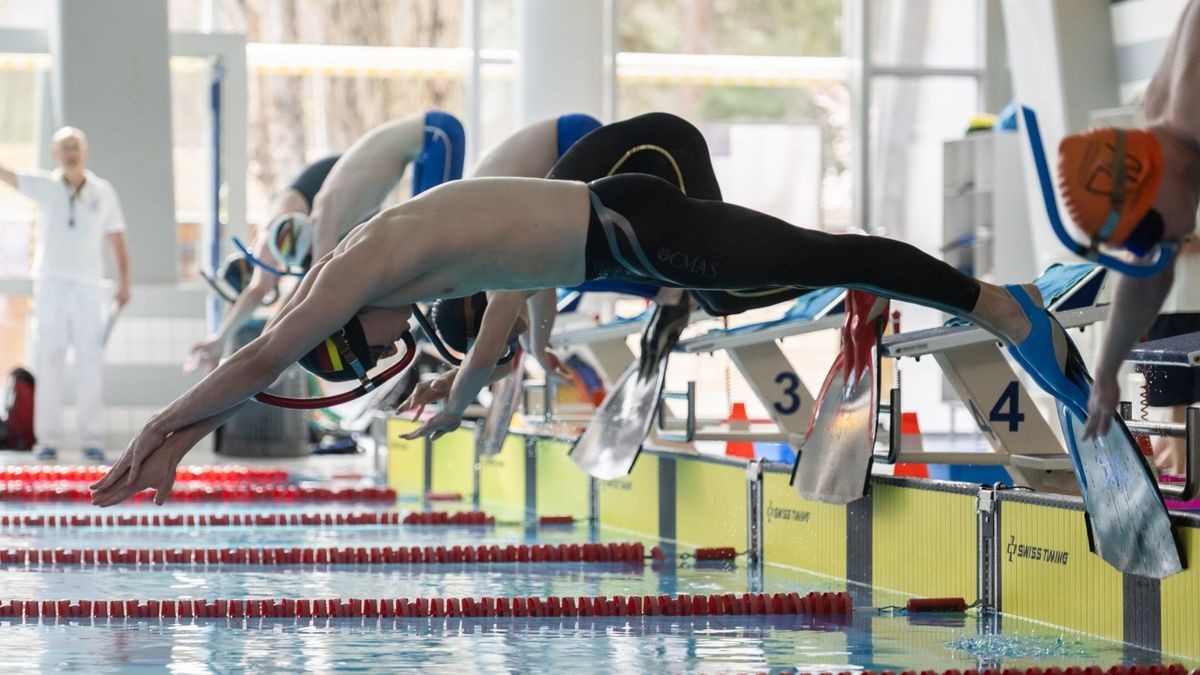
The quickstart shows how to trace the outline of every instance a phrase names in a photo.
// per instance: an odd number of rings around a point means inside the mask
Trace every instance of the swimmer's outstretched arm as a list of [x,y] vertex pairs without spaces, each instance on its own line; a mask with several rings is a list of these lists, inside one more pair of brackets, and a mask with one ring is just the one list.
[[365,219],[381,203],[400,181],[408,164],[420,153],[423,145],[425,112],[421,111],[373,128],[357,140],[334,165],[314,201],[312,215],[315,228],[313,247],[313,258],[318,259],[335,248],[342,236]]
[[378,256],[379,245],[369,236],[363,236],[339,254],[315,267],[308,276],[313,279],[303,299],[257,339],[238,352],[151,419],[132,440],[122,456],[99,483],[92,500],[99,504],[112,504],[115,495],[166,484],[168,474],[186,452],[204,435],[222,423],[255,394],[269,386],[282,372],[324,338],[337,330],[381,292],[392,290],[386,256]]
[[[520,312],[520,303],[514,305],[517,311],[515,325],[507,310],[503,315],[497,312],[485,316],[481,326],[481,335],[502,334],[503,326],[510,326],[505,345],[511,340],[514,333],[519,333],[522,344],[528,354],[542,354],[538,361],[547,372],[562,378],[570,378],[570,372],[562,363],[558,356],[546,347],[546,338],[541,339],[541,352],[532,347],[539,338],[530,336],[534,331],[531,325],[539,320],[530,318],[545,310],[536,308],[535,304],[545,304],[545,298],[549,296],[551,312],[555,309],[555,289],[547,289],[533,293],[504,291],[489,293],[489,307],[503,294],[516,293],[523,301],[527,295],[530,309],[527,315]],[[418,416],[425,405],[447,398],[461,369],[455,365],[433,379],[420,382],[409,396],[396,409],[397,414],[410,410],[416,410]],[[515,360],[494,367],[485,384],[492,384],[513,373]],[[510,304],[501,301],[502,307]]]
[[[1200,87],[1195,86],[1200,68],[1200,0],[1189,0],[1145,95],[1146,126],[1158,139],[1163,150],[1164,166],[1162,183],[1153,206],[1163,218],[1166,241],[1180,241],[1193,232],[1200,184]],[[1122,362],[1137,340],[1149,330],[1172,286],[1175,260],[1162,274],[1148,279],[1118,275],[1108,324],[1095,369],[1095,381],[1091,393],[1085,437],[1107,431],[1119,396],[1117,373]]]
[[[226,313],[220,326],[216,332],[196,342],[192,347],[189,357],[184,366],[184,372],[190,372],[198,367],[208,372],[215,368],[231,339],[252,316],[270,291],[278,285],[279,278],[254,265],[249,282]],[[293,188],[288,188],[278,196],[272,205],[269,216],[258,229],[253,245],[253,254],[261,260],[275,261],[269,245],[269,224],[282,215],[293,212],[308,213],[309,207],[303,195]]]
[[1084,432],[1084,438],[1107,434],[1120,394],[1117,374],[1125,357],[1136,342],[1144,336],[1156,318],[1174,282],[1174,272],[1178,254],[1161,274],[1150,277],[1119,276],[1113,294],[1112,305],[1094,372],[1094,379],[1089,398],[1088,420]]
[[[455,376],[442,410],[417,429],[403,436],[408,439],[424,436],[436,437],[458,428],[464,411],[490,379],[506,347],[512,330],[526,296],[526,292],[499,292],[492,296],[484,313],[479,334]],[[398,410],[405,410],[413,404],[407,400]]]

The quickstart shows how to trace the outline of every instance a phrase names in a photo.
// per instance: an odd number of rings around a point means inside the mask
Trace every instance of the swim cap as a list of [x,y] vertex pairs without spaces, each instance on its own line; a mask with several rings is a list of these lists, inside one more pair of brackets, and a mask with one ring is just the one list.
[[286,268],[291,269],[301,267],[306,268],[310,266],[311,260],[313,229],[313,222],[305,215],[294,211],[278,217],[269,226],[269,246],[272,253]]
[[481,292],[463,298],[441,299],[435,302],[432,309],[432,320],[438,334],[445,344],[461,354],[468,352],[479,332],[487,302],[486,293]]
[[1162,151],[1157,139],[1145,130],[1105,128],[1065,137],[1060,144],[1058,169],[1059,185],[1068,211],[1075,224],[1092,238],[1093,246],[1103,243],[1115,246],[1125,246],[1136,253],[1146,253],[1162,238],[1162,219],[1150,209],[1162,179]]
[[355,380],[366,380],[367,371],[374,367],[384,349],[372,349],[367,342],[361,323],[356,316],[346,323],[341,330],[328,337],[297,362],[310,372],[325,380],[337,382]]
[[252,264],[242,255],[235,253],[228,256],[224,261],[219,271],[219,276],[236,294],[240,294],[248,285],[253,272]]

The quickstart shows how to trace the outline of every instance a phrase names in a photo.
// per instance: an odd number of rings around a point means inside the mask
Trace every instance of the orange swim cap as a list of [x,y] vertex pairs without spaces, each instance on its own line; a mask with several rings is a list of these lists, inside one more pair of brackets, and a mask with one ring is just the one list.
[[1060,188],[1071,219],[1096,242],[1122,246],[1149,213],[1162,178],[1162,151],[1157,139],[1145,130],[1104,128],[1065,137],[1060,144],[1058,171]]

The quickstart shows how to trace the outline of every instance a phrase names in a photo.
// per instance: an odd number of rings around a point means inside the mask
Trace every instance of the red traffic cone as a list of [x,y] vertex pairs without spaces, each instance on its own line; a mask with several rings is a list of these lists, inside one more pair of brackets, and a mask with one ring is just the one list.
[[[728,420],[731,431],[748,431],[750,427],[745,404],[741,402],[733,402]],[[726,441],[725,456],[754,459],[755,455],[753,443],[749,441]]]

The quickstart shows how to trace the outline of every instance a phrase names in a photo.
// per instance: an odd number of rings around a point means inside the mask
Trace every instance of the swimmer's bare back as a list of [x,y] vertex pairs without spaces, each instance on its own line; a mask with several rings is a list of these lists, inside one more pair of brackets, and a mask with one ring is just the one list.
[[529,290],[582,283],[585,271],[584,258],[590,206],[587,187],[584,183],[527,178],[482,178],[450,182],[387,210],[353,231],[335,250],[335,255],[362,256],[384,256],[390,261],[387,278],[380,281],[379,292],[374,294],[371,306],[396,307],[441,297],[458,297],[484,290]]

